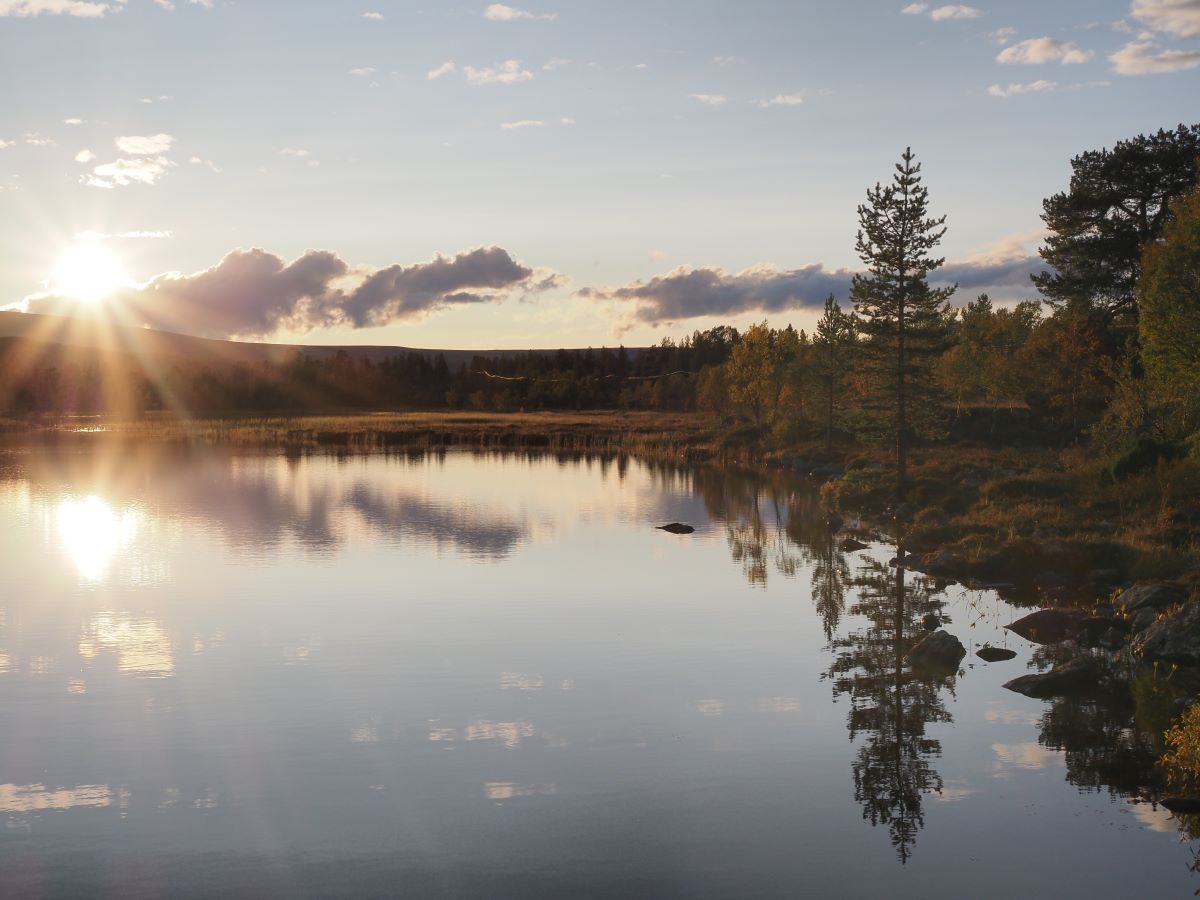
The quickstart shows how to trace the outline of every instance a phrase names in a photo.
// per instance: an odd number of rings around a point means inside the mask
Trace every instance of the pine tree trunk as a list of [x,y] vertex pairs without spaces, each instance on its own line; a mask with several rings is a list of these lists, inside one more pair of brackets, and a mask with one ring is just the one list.
[[897,411],[896,432],[897,475],[897,493],[901,498],[905,495],[907,488],[907,423],[905,361],[905,321],[903,300],[901,300],[898,323]]
[[827,427],[826,448],[827,453],[832,451],[832,427],[834,408],[834,379],[830,377],[828,385]]

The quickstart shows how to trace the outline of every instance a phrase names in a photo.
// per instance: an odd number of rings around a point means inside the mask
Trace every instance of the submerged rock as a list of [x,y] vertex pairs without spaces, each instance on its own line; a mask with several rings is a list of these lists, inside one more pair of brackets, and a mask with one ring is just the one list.
[[680,535],[693,533],[695,529],[693,526],[676,522],[673,522],[669,524],[661,526],[657,526],[658,529],[666,531],[670,533]]
[[941,619],[935,613],[929,613],[924,616],[922,620],[923,627],[928,631],[935,631],[941,626]]
[[1034,698],[1046,698],[1058,696],[1075,696],[1095,693],[1100,690],[1100,680],[1104,673],[1103,666],[1093,658],[1084,656],[1076,658],[1056,667],[1049,672],[1025,675],[1012,680],[1002,686],[1007,689]]
[[840,547],[843,552],[856,552],[868,548],[867,544],[849,537],[842,541]]
[[1127,621],[1132,632],[1139,633],[1153,625],[1158,619],[1158,610],[1148,607],[1144,607],[1132,613]]
[[945,548],[926,554],[922,561],[922,567],[924,571],[932,575],[941,576],[951,576],[959,573],[965,568],[965,560],[962,555],[954,551]]
[[1200,665],[1200,604],[1190,603],[1182,608],[1159,619],[1140,633],[1136,634],[1131,644],[1131,649],[1134,654],[1148,661],[1160,661],[1192,666]]
[[1016,652],[1010,649],[986,646],[981,648],[976,652],[976,656],[988,662],[994,662],[1011,660],[1017,656]]
[[1076,610],[1041,609],[1022,618],[1004,627],[1022,637],[1039,644],[1051,644],[1060,642],[1075,634],[1085,617],[1083,612]]
[[906,659],[910,666],[929,668],[956,668],[959,662],[966,654],[966,650],[958,638],[943,629],[931,633],[918,642],[907,654]]

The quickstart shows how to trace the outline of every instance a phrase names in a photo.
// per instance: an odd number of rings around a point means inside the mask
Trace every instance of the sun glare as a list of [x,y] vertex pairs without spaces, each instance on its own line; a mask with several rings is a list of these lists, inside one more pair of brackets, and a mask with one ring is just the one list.
[[61,255],[55,269],[53,288],[58,293],[87,302],[96,302],[114,292],[128,281],[119,261],[108,249],[92,242],[74,244]]

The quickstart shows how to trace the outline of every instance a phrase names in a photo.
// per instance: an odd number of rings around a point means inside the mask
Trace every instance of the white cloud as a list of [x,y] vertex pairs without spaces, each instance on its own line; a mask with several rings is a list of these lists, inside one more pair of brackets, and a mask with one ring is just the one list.
[[370,11],[362,14],[362,18],[374,21],[382,21],[386,18],[382,13],[374,11]]
[[930,16],[933,21],[968,19],[974,19],[983,15],[983,11],[977,8],[965,5],[957,4],[937,7],[930,12]]
[[722,67],[728,67],[745,62],[741,58],[730,55],[718,55],[713,57],[713,63]]
[[576,120],[572,117],[562,117],[558,120],[560,124],[566,126],[571,126],[576,124]]
[[138,102],[148,105],[154,104],[160,102],[165,102],[171,100],[171,97],[167,95],[162,95],[155,97],[150,97],[150,96],[139,98]]
[[486,8],[483,14],[485,19],[493,21],[542,20],[555,20],[556,13],[536,14],[499,3],[493,3]]
[[453,60],[449,60],[434,68],[428,71],[427,76],[427,80],[435,80],[445,75],[450,74],[456,71],[456,66]]
[[804,102],[803,95],[796,93],[792,94],[780,94],[770,98],[755,100],[751,103],[760,108],[767,108],[779,106],[795,106],[800,105]]
[[716,94],[692,93],[687,96],[693,100],[705,105],[714,107],[721,106],[727,103],[727,96]]
[[466,65],[463,69],[467,82],[472,85],[503,84],[514,84],[530,80],[534,77],[532,72],[522,69],[520,61],[515,60],[507,60],[494,67],[479,69]]
[[84,149],[77,153],[74,158],[76,162],[82,163],[86,163],[90,162],[96,158],[96,154],[89,149]]
[[374,74],[377,70],[373,67],[360,67],[349,70],[348,74],[352,76],[361,77],[368,77]]
[[1081,50],[1072,43],[1055,40],[1047,36],[1025,40],[1003,50],[997,55],[996,60],[1003,64],[1040,64],[1059,61],[1063,65],[1083,63],[1093,58],[1095,52]]
[[1003,27],[990,33],[989,36],[999,44],[1005,46],[1017,32],[1016,28],[1008,27]]
[[15,145],[16,141],[7,141],[3,139],[0,139],[0,149],[4,149]]
[[1126,44],[1119,50],[1108,56],[1115,72],[1122,75],[1162,74],[1189,70],[1200,66],[1200,51],[1164,50],[1157,44],[1150,41],[1135,41]]
[[78,125],[82,124],[83,120],[77,117],[71,117],[63,120],[63,124],[70,125]]
[[1056,82],[1045,80],[1039,80],[1028,83],[1011,83],[1006,87],[996,84],[990,85],[988,92],[991,96],[1004,98],[1027,93],[1047,92],[1056,90],[1058,86]]
[[95,167],[92,174],[83,176],[81,182],[90,186],[106,189],[137,184],[152,185],[158,182],[174,164],[163,156],[139,156],[131,159],[122,158]]
[[1131,14],[1154,30],[1164,32],[1179,37],[1200,37],[1200,0],[1133,0]]
[[571,60],[569,59],[555,57],[550,59],[545,63],[541,67],[543,71],[553,71],[556,69],[570,64]]
[[193,156],[189,159],[189,164],[204,167],[216,174],[220,174],[223,170],[219,167],[211,160],[203,159],[199,157]]
[[159,155],[168,152],[175,139],[172,135],[160,133],[153,135],[142,135],[120,136],[115,139],[115,144],[122,153],[135,156],[150,156]]
[[916,16],[924,14],[929,8],[928,4],[924,3],[912,3],[902,8],[901,13],[905,15]]
[[28,17],[40,15],[63,15],[86,18],[99,18],[111,12],[121,11],[126,0],[116,0],[116,2],[97,2],[97,0],[0,0],[0,17]]
[[534,127],[540,127],[544,125],[544,121],[532,119],[525,119],[516,121],[500,123],[501,128],[507,130],[513,130]]
[[286,147],[278,151],[281,156],[296,158],[307,158],[311,156],[310,150]]
[[56,142],[52,139],[39,133],[25,133],[22,137],[25,144],[37,147],[56,147]]

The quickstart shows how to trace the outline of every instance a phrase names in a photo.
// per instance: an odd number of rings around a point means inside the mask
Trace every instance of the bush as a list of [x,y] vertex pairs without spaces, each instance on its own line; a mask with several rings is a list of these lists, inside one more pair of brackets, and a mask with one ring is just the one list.
[[1147,436],[1138,438],[1137,443],[1118,454],[1110,464],[1107,471],[1111,481],[1118,481],[1126,477],[1142,473],[1156,466],[1160,459],[1173,460],[1185,455],[1187,448],[1179,443],[1171,441],[1163,441]]

